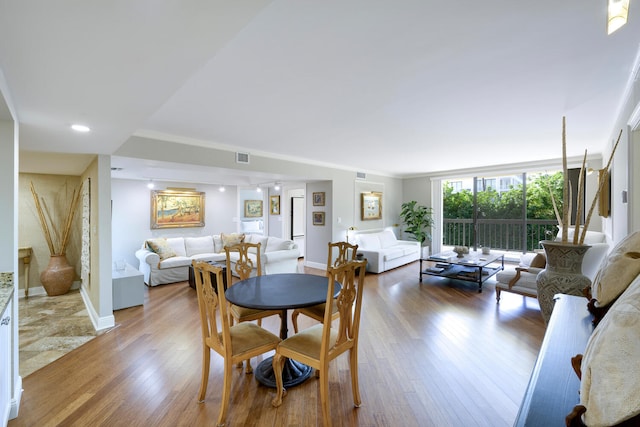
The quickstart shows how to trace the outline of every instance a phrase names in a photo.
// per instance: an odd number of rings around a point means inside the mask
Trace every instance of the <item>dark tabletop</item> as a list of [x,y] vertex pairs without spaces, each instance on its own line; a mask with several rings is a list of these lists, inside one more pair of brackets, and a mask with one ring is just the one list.
[[[326,276],[292,273],[274,274],[254,277],[235,283],[226,290],[225,295],[228,301],[239,306],[250,308],[269,310],[300,308],[315,305],[326,301],[328,280]],[[338,282],[334,282],[334,298],[339,293],[341,286]]]

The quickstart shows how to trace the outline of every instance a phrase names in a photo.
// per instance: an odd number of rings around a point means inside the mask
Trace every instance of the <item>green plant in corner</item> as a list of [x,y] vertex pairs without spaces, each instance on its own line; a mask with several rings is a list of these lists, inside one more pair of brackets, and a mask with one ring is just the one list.
[[409,234],[423,246],[425,241],[431,238],[430,228],[434,225],[432,208],[421,205],[418,205],[417,201],[413,200],[413,201],[402,203],[400,216],[406,226],[404,232]]

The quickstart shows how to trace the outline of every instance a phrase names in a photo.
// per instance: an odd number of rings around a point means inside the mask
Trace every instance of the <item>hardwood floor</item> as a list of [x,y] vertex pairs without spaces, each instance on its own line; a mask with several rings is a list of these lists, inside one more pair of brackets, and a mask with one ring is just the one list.
[[[359,371],[362,406],[354,409],[348,371],[348,355],[343,355],[332,363],[330,375],[331,415],[334,426],[511,426],[515,418],[544,334],[544,327],[537,300],[503,292],[500,304],[496,304],[493,284],[489,281],[481,294],[473,284],[429,277],[418,283],[418,264],[414,263],[379,275],[367,274],[360,334]],[[18,418],[9,422],[9,426],[214,426],[219,410],[222,366],[220,357],[213,352],[209,387],[205,403],[196,403],[201,371],[201,336],[195,291],[184,282],[147,289],[144,306],[115,311],[116,327],[25,378],[23,382],[24,393]],[[252,376],[236,369],[227,424],[231,426],[322,426],[317,381],[314,377],[291,389],[280,408],[271,407],[274,391],[259,384]],[[277,316],[263,320],[263,326],[277,333],[279,326]],[[301,329],[315,323],[300,315]],[[311,273],[323,274],[321,270],[305,269]],[[262,358],[252,360],[254,367]]]

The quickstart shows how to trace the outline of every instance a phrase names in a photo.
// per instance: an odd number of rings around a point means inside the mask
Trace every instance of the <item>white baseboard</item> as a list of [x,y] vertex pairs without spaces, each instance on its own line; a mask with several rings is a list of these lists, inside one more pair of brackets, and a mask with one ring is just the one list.
[[108,316],[100,317],[97,312],[94,308],[89,297],[86,292],[85,288],[81,286],[80,291],[81,295],[95,329],[98,331],[109,328],[115,326],[115,318],[112,314]]

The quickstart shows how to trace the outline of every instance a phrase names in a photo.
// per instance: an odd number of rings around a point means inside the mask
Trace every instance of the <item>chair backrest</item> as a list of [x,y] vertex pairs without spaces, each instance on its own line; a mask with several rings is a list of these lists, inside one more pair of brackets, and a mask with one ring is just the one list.
[[[231,344],[229,318],[227,314],[227,302],[224,293],[224,288],[221,292],[217,293],[212,283],[212,274],[216,277],[215,283],[219,284],[223,284],[223,269],[212,265],[206,262],[193,260],[192,263],[194,272],[197,295],[201,321],[203,344],[208,346],[223,356],[227,354],[231,356]],[[219,312],[219,318],[216,313]]]
[[[366,260],[358,261],[351,260],[335,268],[329,266],[328,273],[328,281],[327,302],[333,298],[333,285],[337,281],[343,286],[335,301],[339,315],[337,326],[331,324],[333,312],[331,304],[326,304],[324,316],[321,352],[321,357],[328,357],[332,360],[331,353],[341,353],[350,348],[357,347],[362,299],[364,284]],[[336,328],[336,334],[331,333],[332,328]],[[336,336],[335,342],[330,338]]]
[[346,263],[350,260],[355,260],[358,247],[357,243],[354,245],[347,242],[339,241],[341,242],[328,242],[328,254],[327,269],[330,267],[338,267]]
[[[232,285],[232,263],[230,255],[233,251],[238,253],[238,257],[233,268],[240,280],[248,279],[255,267],[257,276],[261,276],[262,272],[261,259],[261,243],[250,243],[243,242],[229,246],[225,246],[226,257],[227,279],[228,286]],[[255,254],[255,264],[249,255],[249,253]]]

